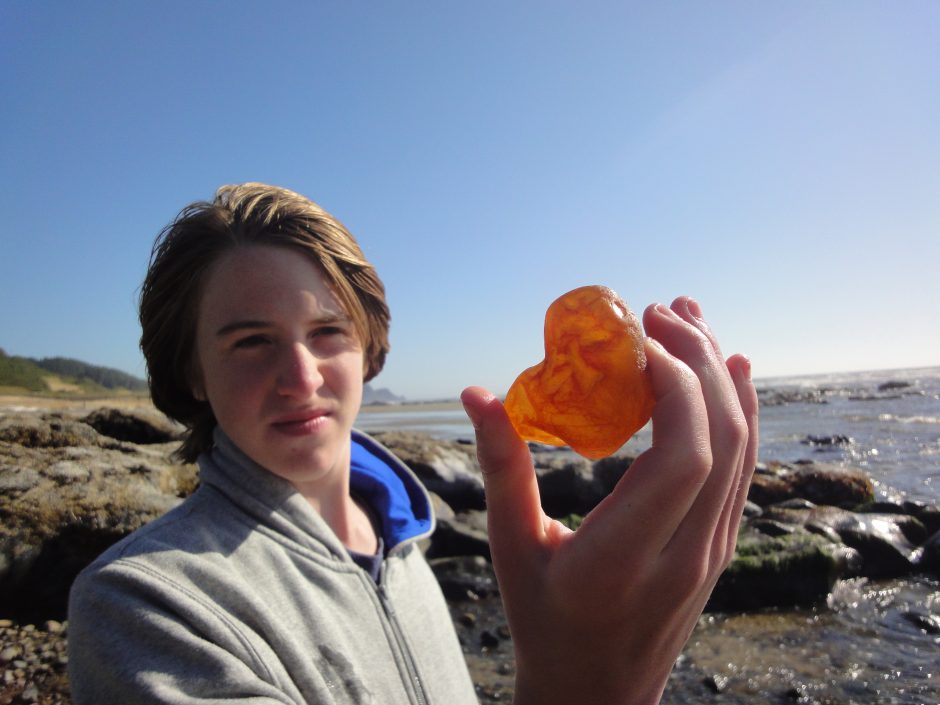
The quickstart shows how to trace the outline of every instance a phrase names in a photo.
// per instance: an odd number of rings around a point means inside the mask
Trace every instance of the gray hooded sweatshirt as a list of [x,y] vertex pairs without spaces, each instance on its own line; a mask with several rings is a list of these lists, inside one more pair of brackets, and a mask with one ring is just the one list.
[[447,608],[436,581],[416,543],[434,530],[429,497],[409,469],[370,437],[353,431],[352,488],[380,514],[384,542],[389,548],[377,581],[355,563],[332,530],[288,482],[256,465],[217,429],[213,451],[199,458],[201,487],[181,505],[110,548],[75,579],[69,606],[69,668],[74,705],[129,705],[289,704],[476,705],[477,701]]

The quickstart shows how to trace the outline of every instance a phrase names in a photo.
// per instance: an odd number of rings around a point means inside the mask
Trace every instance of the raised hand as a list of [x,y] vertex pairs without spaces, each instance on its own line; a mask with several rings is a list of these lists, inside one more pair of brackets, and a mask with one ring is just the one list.
[[597,705],[658,702],[673,665],[690,634],[718,578],[732,558],[741,515],[757,452],[757,401],[746,357],[734,356],[725,362],[696,302],[682,296],[670,306],[652,305],[643,314],[649,370],[656,398],[651,447],[638,457],[611,494],[588,515],[576,533],[546,516],[541,509],[535,474],[526,444],[516,435],[498,399],[481,388],[467,388],[461,397],[476,430],[479,459],[484,474],[491,549],[516,653],[516,705],[588,702]]

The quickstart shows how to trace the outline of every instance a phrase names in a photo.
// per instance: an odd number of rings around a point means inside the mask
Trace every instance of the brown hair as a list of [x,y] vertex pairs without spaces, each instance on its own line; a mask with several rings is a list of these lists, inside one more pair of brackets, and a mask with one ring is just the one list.
[[287,189],[256,183],[221,186],[212,202],[195,202],[184,209],[156,238],[140,297],[141,348],[146,359],[151,398],[158,409],[186,426],[187,432],[178,454],[187,463],[211,447],[216,420],[208,402],[194,397],[192,387],[198,373],[195,348],[197,316],[206,274],[223,253],[241,245],[256,244],[290,248],[306,256],[318,266],[352,320],[363,349],[365,363],[364,382],[381,372],[389,348],[388,333],[390,318],[383,285],[372,265],[367,261],[354,237],[340,222],[312,201]]

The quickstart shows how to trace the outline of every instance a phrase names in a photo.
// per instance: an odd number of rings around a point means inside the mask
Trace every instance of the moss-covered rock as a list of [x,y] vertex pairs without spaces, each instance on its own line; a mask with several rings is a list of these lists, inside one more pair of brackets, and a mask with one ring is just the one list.
[[135,445],[103,436],[80,419],[59,413],[18,413],[0,417],[0,602],[7,610],[3,617],[16,616],[25,619],[64,618],[67,593],[76,573],[112,543],[172,508],[195,489],[198,480],[195,466],[178,464],[171,456],[177,444]]
[[739,611],[768,607],[812,605],[825,599],[838,579],[854,574],[859,566],[859,554],[850,548],[828,541],[822,537],[801,529],[785,535],[771,536],[754,531],[742,532],[734,559],[729,567],[721,577],[709,603],[708,610]]
[[874,486],[870,478],[861,470],[823,463],[810,463],[791,465],[778,463],[762,466],[754,476],[749,491],[749,499],[763,507],[794,499],[807,500],[816,504],[851,509],[873,502],[875,498]]

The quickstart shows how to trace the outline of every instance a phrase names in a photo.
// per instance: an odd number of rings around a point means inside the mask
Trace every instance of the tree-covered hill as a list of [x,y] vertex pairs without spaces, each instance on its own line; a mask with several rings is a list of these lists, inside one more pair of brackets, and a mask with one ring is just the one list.
[[36,359],[9,355],[0,347],[0,387],[14,388],[34,392],[43,392],[56,391],[49,383],[50,376],[62,383],[76,386],[81,392],[110,391],[146,391],[147,386],[144,380],[115,369],[94,365],[74,359],[60,357]]
[[5,386],[21,388],[31,391],[47,391],[48,387],[44,379],[45,373],[35,362],[27,358],[6,355],[5,351],[0,348],[0,386]]
[[147,389],[147,385],[145,381],[124,372],[111,368],[96,366],[73,359],[61,357],[42,358],[37,361],[38,367],[58,375],[79,380],[88,380],[96,383],[107,389],[126,389],[136,391],[143,391]]

